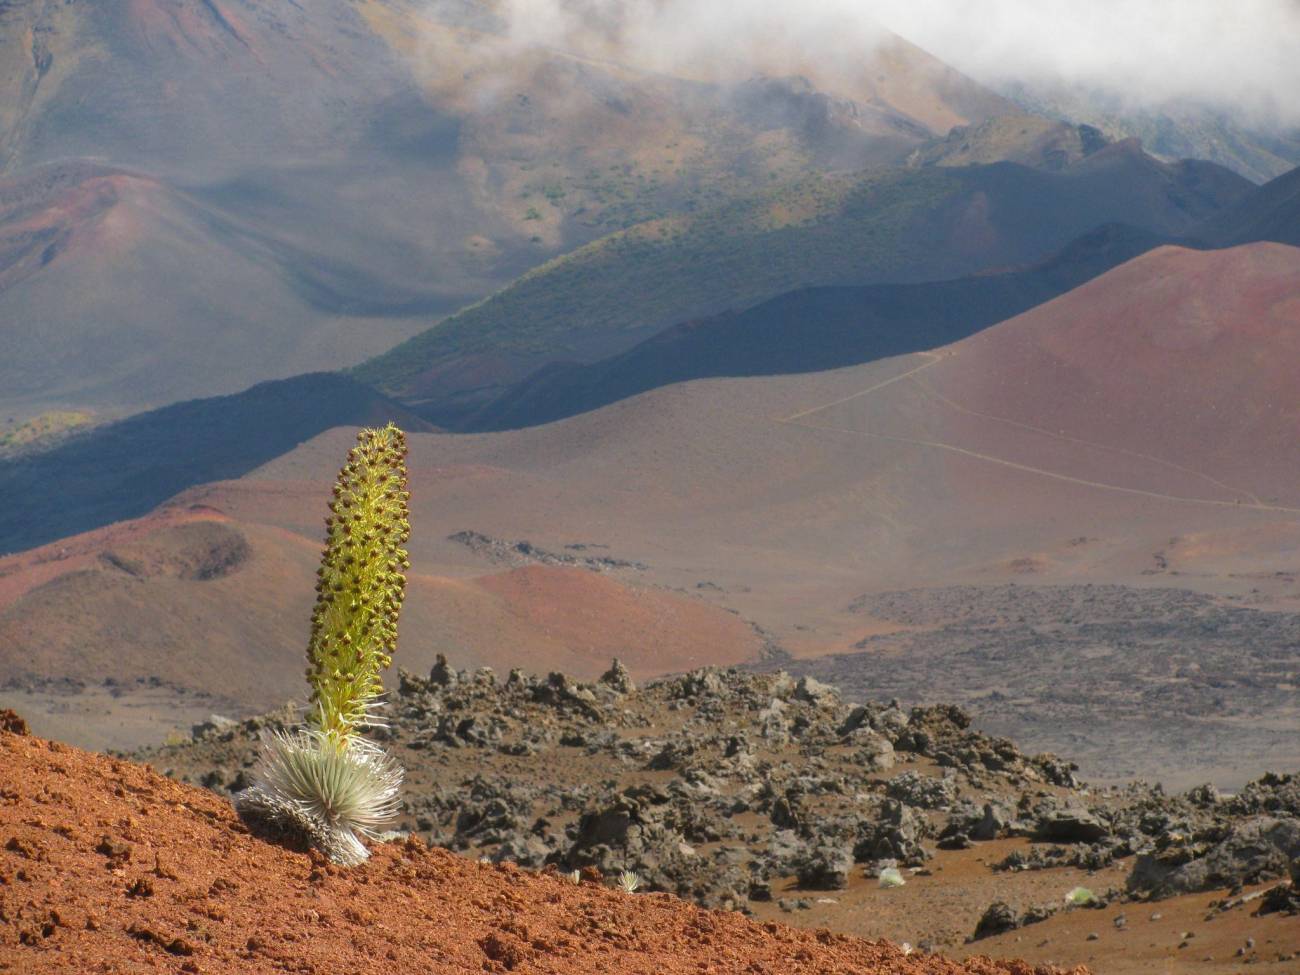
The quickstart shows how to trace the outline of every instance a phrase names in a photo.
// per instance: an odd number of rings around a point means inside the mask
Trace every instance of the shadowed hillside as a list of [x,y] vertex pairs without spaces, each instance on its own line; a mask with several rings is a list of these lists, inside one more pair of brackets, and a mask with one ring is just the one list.
[[415,431],[431,427],[391,401],[352,380],[333,374],[314,374],[259,385],[236,395],[181,403],[104,426],[46,452],[0,464],[0,495],[7,499],[0,521],[0,552],[12,552],[142,514],[193,484],[240,476],[331,427],[382,423],[392,419]]
[[786,291],[808,286],[932,281],[1040,261],[1100,224],[1120,221],[1156,234],[1181,235],[1252,189],[1248,181],[1216,166],[1191,162],[1171,166],[1152,160],[1130,141],[1100,149],[1062,172],[1046,172],[1012,164],[874,171],[862,175],[817,177],[692,217],[646,225],[597,242],[534,271],[500,293],[356,369],[356,376],[408,401],[422,403],[422,413],[446,424],[482,405],[503,388],[556,358],[589,360],[625,350],[654,330],[728,309],[742,309]]
[[1272,241],[1300,247],[1300,166],[1260,187],[1221,213],[1211,218],[1196,231],[1196,236],[1219,248],[1260,241]]
[[714,376],[759,376],[833,369],[945,345],[1032,308],[1168,240],[1153,234],[1120,225],[1108,225],[1078,240],[1053,259],[1025,270],[923,284],[812,288],[786,294],[749,309],[674,326],[622,354],[590,364],[555,363],[509,389],[464,424],[467,429],[494,430],[536,425],[584,412],[669,383]]

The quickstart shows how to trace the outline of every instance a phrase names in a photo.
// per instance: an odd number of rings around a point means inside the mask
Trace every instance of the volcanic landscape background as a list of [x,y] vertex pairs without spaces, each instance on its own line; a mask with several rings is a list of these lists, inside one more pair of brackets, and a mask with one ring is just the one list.
[[[1176,794],[1208,782],[1229,793],[1300,764],[1300,117],[1203,101],[991,73],[976,79],[834,1],[809,5],[807,30],[779,31],[744,4],[704,9],[510,0],[271,0],[0,1],[0,705],[21,713],[37,735],[89,749],[175,749],[162,768],[225,789],[249,760],[235,723],[302,700],[302,659],[329,486],[358,426],[397,421],[411,440],[412,566],[398,659],[408,690],[447,667],[594,681],[617,657],[635,683],[718,667],[728,681],[813,678],[871,706],[960,706],[977,734],[1010,738],[1025,757],[1054,752],[1097,788],[1146,778]],[[957,946],[1006,878],[959,849],[945,894],[917,885]],[[1107,931],[1100,946],[1061,936],[1044,952],[1005,932],[998,952],[1066,963],[1121,959],[1126,942]],[[863,929],[847,907],[817,902],[785,919],[870,936],[905,937],[902,927]],[[415,729],[414,764],[464,745]],[[1056,863],[1016,910],[1043,904],[1068,877]],[[1206,887],[1168,911],[1181,924],[1210,909]],[[43,743],[5,741],[7,760],[32,762]],[[413,793],[404,826],[451,844],[421,819]],[[599,747],[585,775],[624,774]],[[1231,966],[1236,944],[1216,934],[1213,965]],[[727,57],[707,41],[725,26]],[[74,758],[90,777],[109,766]]]

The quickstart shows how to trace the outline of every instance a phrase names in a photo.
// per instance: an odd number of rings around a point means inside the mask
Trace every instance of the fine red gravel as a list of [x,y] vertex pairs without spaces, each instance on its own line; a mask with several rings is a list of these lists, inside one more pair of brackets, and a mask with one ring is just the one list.
[[891,944],[750,921],[737,913],[703,911],[665,894],[624,894],[587,879],[578,887],[561,877],[478,863],[412,841],[379,845],[367,865],[347,870],[251,836],[218,796],[161,777],[149,768],[14,732],[0,731],[0,971],[18,973],[327,973],[405,975],[452,972],[591,973],[653,975],[747,973],[754,975],[1047,975],[1060,970],[981,958],[961,962],[904,951]]

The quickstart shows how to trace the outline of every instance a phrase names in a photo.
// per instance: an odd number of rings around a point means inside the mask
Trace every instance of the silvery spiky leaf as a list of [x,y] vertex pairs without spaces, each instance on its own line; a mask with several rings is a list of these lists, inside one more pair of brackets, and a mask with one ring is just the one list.
[[288,733],[275,733],[264,738],[261,758],[253,774],[253,786],[235,796],[235,807],[243,819],[302,839],[319,849],[333,862],[354,866],[369,857],[360,837],[374,838],[396,815],[403,769],[377,745],[357,737],[341,742],[312,728]]
[[630,894],[635,893],[639,888],[641,882],[639,876],[634,872],[625,870],[620,873],[618,880],[618,886],[625,892]]

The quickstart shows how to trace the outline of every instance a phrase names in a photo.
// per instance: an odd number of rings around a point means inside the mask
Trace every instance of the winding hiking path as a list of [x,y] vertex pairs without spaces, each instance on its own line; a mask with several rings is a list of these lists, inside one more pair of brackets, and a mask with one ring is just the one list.
[[[1249,510],[1300,514],[1300,507],[1266,503],[1250,492],[1230,486],[1204,473],[1183,467],[1155,456],[1070,437],[1017,421],[991,415],[969,409],[947,398],[916,378],[918,374],[957,354],[951,351],[914,353],[927,359],[918,366],[846,396],[786,416],[773,418],[774,422],[805,429],[845,434],[857,437],[908,444],[950,452],[1025,473],[1097,489],[1175,503]],[[831,408],[867,396],[902,381],[910,381],[923,392],[949,408],[968,415],[1020,428],[1064,442],[1139,458],[1203,480],[1244,499],[1225,500],[1182,496],[1088,479],[1014,461],[946,442],[804,422],[807,418]]]

